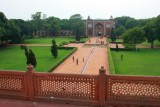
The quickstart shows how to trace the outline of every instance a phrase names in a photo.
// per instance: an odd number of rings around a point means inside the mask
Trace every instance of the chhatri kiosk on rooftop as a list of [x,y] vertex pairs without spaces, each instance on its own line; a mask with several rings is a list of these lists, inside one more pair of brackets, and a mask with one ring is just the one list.
[[112,29],[115,28],[115,22],[112,16],[111,15],[110,19],[91,19],[89,15],[87,20],[84,20],[85,26],[85,35],[90,37],[93,36],[102,36],[109,37]]

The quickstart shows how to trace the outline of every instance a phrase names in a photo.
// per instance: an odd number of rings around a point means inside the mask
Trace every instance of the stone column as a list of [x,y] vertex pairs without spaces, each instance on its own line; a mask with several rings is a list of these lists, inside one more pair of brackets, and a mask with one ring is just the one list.
[[28,96],[30,101],[33,101],[34,99],[34,82],[33,78],[34,74],[34,68],[31,64],[27,66],[27,72],[26,72],[28,87]]
[[88,36],[87,33],[88,26],[87,25],[88,25],[88,21],[86,20],[85,24],[86,24],[86,36]]
[[104,69],[103,65],[99,70],[99,107],[105,107],[105,99],[106,85],[106,73],[105,75],[106,69]]
[[95,24],[96,23],[92,22],[93,27],[93,31],[92,35],[95,36]]
[[105,36],[105,22],[103,22],[104,24],[104,30],[103,33],[104,31],[103,36]]

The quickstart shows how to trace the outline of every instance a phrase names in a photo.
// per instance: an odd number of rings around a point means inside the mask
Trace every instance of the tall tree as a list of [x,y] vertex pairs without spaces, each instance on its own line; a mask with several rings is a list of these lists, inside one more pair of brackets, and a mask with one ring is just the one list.
[[20,43],[22,38],[22,36],[20,34],[20,28],[19,27],[15,25],[14,21],[10,20],[9,19],[9,23],[8,21],[9,25],[8,36],[9,34],[8,39],[12,40],[11,41],[11,43]]
[[151,43],[151,46],[149,47],[154,48],[154,42],[157,38],[156,28],[155,19],[154,17],[153,19],[146,24],[143,29],[144,29],[145,33],[145,37],[146,37],[149,43]]
[[6,36],[6,32],[4,28],[0,27],[0,41],[4,41],[6,37],[5,34]]
[[155,22],[156,28],[157,38],[160,42],[160,16],[159,14],[156,18]]
[[119,26],[119,27],[115,29],[115,33],[117,36],[121,36],[126,30],[127,29],[123,26]]
[[0,12],[0,40],[2,41],[6,41],[10,40],[12,44],[13,43],[20,43],[21,41],[20,28],[17,26],[16,25],[14,21],[12,20],[8,20],[2,12]]
[[58,35],[58,32],[61,30],[60,25],[60,19],[55,17],[50,17],[45,19],[45,23],[44,26],[45,24],[45,29],[51,33],[53,35]]
[[40,12],[36,12],[36,13],[31,15],[32,21],[32,22],[34,25],[36,31],[39,31],[43,29],[43,23],[41,17],[42,19],[42,13]]
[[126,21],[125,26],[127,29],[128,29],[138,26],[137,20],[134,19],[134,18],[130,18]]
[[144,35],[145,33],[142,28],[138,27],[133,27],[135,28],[132,28],[128,30],[123,34],[122,39],[123,37],[123,42],[125,45],[128,44],[133,45],[133,48],[136,48],[136,44],[140,43],[144,41]]
[[0,41],[4,41],[7,40],[7,34],[6,36],[7,30],[6,30],[8,26],[8,21],[6,17],[3,12],[0,12]]
[[131,18],[128,16],[121,16],[123,17],[118,17],[114,18],[114,19],[116,23],[116,27],[118,28],[120,26],[125,26],[127,20]]
[[152,19],[137,19],[137,23],[139,27],[143,27]]
[[79,14],[74,14],[76,15],[72,15],[69,20],[70,20],[71,28],[71,29],[75,35],[76,39],[76,41],[80,41],[81,37],[82,34],[83,36],[84,32],[84,23],[82,19],[82,16]]
[[116,41],[116,36],[113,28],[112,27],[110,37],[112,42]]
[[57,59],[58,54],[57,45],[56,46],[56,41],[53,39],[52,41],[51,52],[55,59],[56,57]]
[[21,19],[11,19],[11,21],[13,21],[17,27],[18,26],[20,29],[20,35],[29,35],[30,33],[30,28],[29,27],[31,26],[27,25],[30,23],[26,23],[28,22]]
[[60,23],[60,26],[62,30],[71,30],[71,27],[68,19],[62,19]]

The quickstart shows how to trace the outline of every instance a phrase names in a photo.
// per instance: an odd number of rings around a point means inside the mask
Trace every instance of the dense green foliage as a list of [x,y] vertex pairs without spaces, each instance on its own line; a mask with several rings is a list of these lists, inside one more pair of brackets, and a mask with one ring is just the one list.
[[[121,51],[117,52],[115,51],[111,51],[114,64],[115,68],[116,74],[133,75],[148,75],[152,76],[152,75],[156,76],[160,76],[160,55],[159,57],[160,50],[158,49],[141,49],[138,51]],[[123,60],[121,60],[121,55],[123,55]]]
[[116,36],[117,35],[122,35],[126,30],[127,29],[123,26],[120,26],[114,30]]
[[[135,28],[133,27],[138,27],[143,28],[143,29],[145,33],[145,35],[144,35],[146,40],[151,44],[150,47],[153,48],[154,48],[154,41],[156,40],[160,40],[160,16],[154,17],[155,18],[145,19],[136,19],[126,16],[121,16],[123,17],[118,17],[114,19],[116,22],[116,27],[114,31],[114,34],[115,32],[116,36],[119,36],[126,35],[126,32],[130,32],[128,30]],[[132,39],[134,39],[130,37],[131,38],[127,38],[131,40]],[[124,40],[124,43],[126,43],[126,40]]]
[[158,40],[158,37],[156,29],[156,22],[155,24],[156,19],[155,18],[151,20],[146,23],[143,29],[144,29],[145,33],[145,37],[146,37],[148,42],[151,43],[151,46],[149,47],[154,48],[154,42],[157,38]]
[[1,12],[0,13],[0,42],[3,41],[1,42],[7,41],[11,41],[11,43],[17,43],[21,42],[20,31],[19,27],[15,25],[15,24],[12,20],[8,20],[5,15]]
[[23,41],[27,36],[27,38],[33,36],[33,35],[45,36],[45,34],[43,35],[39,35],[39,33],[37,32],[43,31],[47,31],[50,36],[57,36],[61,35],[58,33],[62,30],[72,30],[75,36],[76,35],[76,40],[80,41],[80,36],[83,35],[84,31],[84,24],[82,18],[80,14],[76,14],[71,16],[70,19],[62,19],[62,20],[58,18],[53,16],[49,17],[46,17],[46,15],[41,13],[42,12],[36,12],[36,13],[31,15],[32,20],[25,21],[21,19],[12,19],[8,20],[2,12],[0,12],[0,41],[6,41],[10,40],[12,44],[13,43],[18,43],[23,42]]
[[71,30],[72,30],[76,37],[76,41],[80,41],[81,37],[82,34],[83,36],[84,32],[84,23],[82,19],[82,16],[79,14],[74,14],[76,15],[72,15],[69,20],[70,20],[71,26]]
[[[32,49],[36,55],[36,59],[38,63],[35,69],[36,71],[40,72],[44,72],[48,71],[64,59],[72,50],[70,49],[60,49],[58,50],[59,54],[58,53],[58,58],[53,58],[53,57],[50,51],[50,47],[45,47],[47,46],[41,47],[43,46],[39,47],[35,46],[37,47],[28,47],[28,49]],[[24,49],[23,51],[20,47],[16,46],[17,47],[10,47],[0,48],[0,60],[1,58],[0,65],[0,69],[11,70],[21,70],[26,71],[26,58],[24,54]]]
[[136,48],[136,44],[140,43],[144,41],[144,35],[145,33],[142,28],[138,27],[134,27],[134,28],[128,30],[124,33],[122,37],[123,38],[123,42],[126,46],[128,44],[133,46],[133,48]]

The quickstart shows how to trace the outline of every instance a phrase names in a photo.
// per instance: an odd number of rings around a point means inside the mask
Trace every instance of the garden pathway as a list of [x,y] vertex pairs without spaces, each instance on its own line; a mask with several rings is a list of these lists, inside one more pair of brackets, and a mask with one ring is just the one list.
[[[104,45],[100,45],[102,44],[99,42],[96,43],[97,39],[94,37],[90,39],[90,43],[88,40],[85,44],[80,43],[74,44],[70,44],[66,46],[72,47],[76,47],[78,48],[76,52],[74,53],[68,58],[59,66],[52,72],[57,73],[64,73],[81,74],[98,74],[99,72],[99,68],[102,66],[104,66],[105,70],[106,68],[108,72],[108,64],[107,49],[105,45],[106,43],[106,38],[101,39],[101,41],[104,41]],[[0,107],[13,107],[11,106],[18,107],[92,107],[90,106],[81,106],[65,104],[58,104],[48,103],[34,102],[18,100],[6,99],[0,99]],[[51,45],[34,44],[30,44],[26,46],[49,46]],[[79,64],[77,66],[76,63],[76,58],[80,59],[79,60]],[[75,61],[73,62],[72,58],[73,56],[75,57]],[[83,60],[83,56],[84,58],[84,63]],[[17,45],[20,46],[21,44]]]
[[[70,44],[66,46],[72,47],[76,47],[78,48],[76,52],[74,53],[69,57],[53,71],[53,73],[57,73],[80,74],[98,74],[101,66],[105,66],[104,67],[108,72],[108,64],[107,49],[105,45],[106,45],[106,38],[100,39],[95,38],[97,37],[93,37],[84,44],[80,43],[74,44]],[[77,66],[76,60],[78,57],[78,64]],[[104,44],[101,44],[101,41],[104,41]],[[73,55],[75,59],[73,63]],[[84,62],[83,60],[84,57]]]

